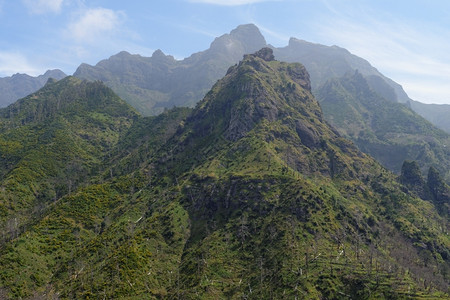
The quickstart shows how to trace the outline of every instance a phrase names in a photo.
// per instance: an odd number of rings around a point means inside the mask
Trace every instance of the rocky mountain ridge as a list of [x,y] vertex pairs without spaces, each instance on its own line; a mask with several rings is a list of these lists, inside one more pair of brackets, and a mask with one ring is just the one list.
[[210,48],[204,51],[196,53],[185,59],[178,61],[158,50],[149,58],[122,52],[98,63],[96,66],[82,65],[75,71],[74,76],[84,79],[93,80],[102,80],[123,98],[145,115],[161,113],[164,109],[174,106],[194,106],[206,93],[217,79],[221,78],[229,67],[239,61],[244,54],[254,52],[267,45],[265,40],[255,25],[242,25],[228,33],[217,38],[212,42]]
[[[13,154],[18,137],[12,131],[32,130],[26,140],[39,141],[45,149],[35,148],[33,155],[48,155],[45,146],[70,150],[76,149],[46,133],[37,135],[31,133],[54,122],[65,124],[85,117],[75,133],[81,133],[76,141],[83,150],[92,142],[93,149],[104,149],[82,184],[50,199],[50,204],[38,214],[32,214],[34,221],[17,227],[13,219],[4,225],[14,231],[3,233],[8,237],[0,247],[0,295],[4,298],[60,298],[67,299],[92,298],[249,298],[268,299],[280,296],[319,298],[359,297],[390,298],[448,298],[448,276],[450,249],[448,218],[439,215],[434,203],[420,199],[392,174],[338,133],[325,121],[319,104],[313,97],[308,73],[303,65],[274,61],[272,50],[267,48],[245,57],[219,80],[193,110],[176,108],[155,117],[141,117],[102,84],[83,82],[72,77],[49,85],[35,95],[21,100],[21,110],[14,127],[9,127],[8,117],[1,117],[3,128],[0,143]],[[35,179],[16,182],[19,186],[0,199],[2,205],[29,188],[31,203],[47,203],[39,195]],[[46,118],[35,117],[35,103],[59,100],[72,103],[63,114],[44,114]],[[34,172],[53,176],[61,167],[50,164],[40,164]],[[89,116],[75,104],[80,95],[89,95],[80,102],[96,107]],[[95,127],[106,143],[97,144],[87,136]],[[1,184],[14,183],[9,173],[1,177]],[[443,188],[436,173],[432,175],[433,186]],[[64,91],[70,90],[77,96],[70,98]],[[23,161],[20,167],[30,167]]]
[[374,157],[385,166],[399,174],[404,160],[417,161],[423,174],[427,174],[428,169],[432,166],[440,170],[448,182],[450,178],[450,152],[446,145],[450,144],[450,135],[437,128],[403,104],[390,101],[377,94],[370,86],[369,80],[357,71],[328,81],[316,90],[316,95],[324,112],[325,117],[340,133],[349,138],[363,151]]
[[[208,50],[194,54],[190,57],[178,62],[170,55],[166,55],[157,49],[151,59],[122,52],[93,66],[82,63],[74,75],[84,79],[95,80],[102,80],[123,98],[144,114],[157,114],[173,106],[194,106],[204,95],[216,80],[225,74],[226,69],[241,59],[244,54],[253,52],[265,46],[266,42],[256,26],[250,24],[239,26],[228,34],[215,39]],[[311,75],[313,90],[317,88],[333,77],[339,77],[348,72],[359,70],[366,78],[371,88],[383,97],[394,102],[405,103],[418,113],[440,128],[449,132],[450,128],[445,105],[439,106],[424,104],[410,99],[400,85],[383,75],[366,61],[337,46],[330,47],[312,43],[291,37],[288,46],[278,48],[272,47],[278,60],[304,63]],[[3,106],[36,90],[42,85],[30,87],[16,95],[13,91],[20,90],[17,85],[8,81],[2,92],[5,98]],[[30,86],[27,80],[21,79],[20,85]]]
[[19,99],[24,97],[36,91],[45,85],[49,78],[53,78],[57,80],[64,78],[66,75],[60,70],[56,69],[54,70],[48,70],[43,74],[36,77],[33,77],[26,74],[16,74],[12,76],[0,78],[0,107],[5,107]]

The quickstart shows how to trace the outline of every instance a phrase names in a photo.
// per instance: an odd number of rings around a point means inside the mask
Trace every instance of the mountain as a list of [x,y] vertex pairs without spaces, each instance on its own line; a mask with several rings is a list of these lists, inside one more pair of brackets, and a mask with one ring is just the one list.
[[155,51],[150,58],[122,52],[98,63],[95,67],[85,64],[80,65],[73,76],[89,80],[100,80],[113,89],[120,96],[145,115],[155,115],[172,106],[194,106],[206,93],[216,81],[224,75],[228,67],[239,61],[244,54],[257,51],[267,44],[256,26],[250,24],[239,26],[231,32],[215,39],[211,44],[210,48],[202,52],[196,53],[185,59],[178,61],[171,56],[166,55],[160,50]]
[[[444,134],[415,114],[407,106],[418,108],[398,84],[383,75],[368,62],[344,49],[336,46],[329,47],[291,38],[288,46],[281,48],[272,47],[275,57],[282,61],[303,63],[310,74],[312,90],[324,107],[325,117],[331,123],[345,136],[352,139],[362,150],[378,159],[384,166],[399,174],[404,160],[417,160],[424,175],[430,166],[436,167],[443,175],[446,181],[450,182],[448,145],[449,135]],[[158,113],[171,106],[192,106],[203,97],[216,80],[224,74],[227,67],[235,63],[245,52],[254,51],[265,45],[265,40],[255,25],[240,25],[230,33],[217,38],[208,50],[197,53],[181,61],[165,55],[159,49],[149,58],[133,55],[123,52],[99,63],[94,67],[86,65],[80,66],[74,75],[90,80],[102,80],[132,105],[145,115]],[[362,86],[352,87],[341,84],[327,85],[328,81],[338,80],[358,83],[345,75],[352,74],[357,70]],[[345,96],[349,98],[343,102],[339,99]],[[361,92],[367,99],[359,99]],[[395,127],[381,126],[383,124],[395,125]],[[400,118],[393,112],[400,113]],[[370,122],[377,120],[377,124]],[[346,104],[340,107],[341,102]],[[361,131],[357,134],[358,127]]]
[[[144,115],[154,115],[174,106],[186,106],[193,107],[206,93],[216,81],[224,75],[228,67],[236,63],[245,54],[251,53],[266,46],[265,40],[256,26],[252,24],[239,26],[230,33],[215,39],[208,50],[196,53],[185,59],[178,61],[158,50],[149,58],[122,52],[98,63],[95,67],[83,63],[73,75],[77,77],[90,80],[102,80],[124,99]],[[272,47],[275,56],[279,61],[299,62],[305,65],[311,77],[311,83],[314,91],[328,80],[357,70],[366,77],[369,86],[381,96],[391,101],[410,104],[415,111],[440,128],[449,131],[446,121],[446,114],[436,110],[431,106],[411,100],[400,85],[383,75],[367,61],[352,54],[348,50],[335,46],[327,46],[308,42],[291,37],[288,46],[278,48]]]
[[[359,150],[325,122],[319,104],[313,97],[308,73],[302,65],[275,61],[271,49],[267,48],[245,57],[239,64],[230,68],[224,78],[218,81],[193,110],[172,109],[157,117],[135,118],[128,132],[124,133],[105,159],[106,166],[93,176],[91,182],[61,198],[31,225],[0,249],[0,291],[5,298],[106,298],[153,299],[158,298],[203,299],[240,298],[263,299],[280,298],[423,298],[427,297],[448,298],[450,245],[448,219],[439,215],[434,204],[407,193],[406,186],[399,183],[395,176]],[[132,169],[119,173],[120,165],[133,161]],[[168,124],[166,133],[157,128],[162,123]]]
[[291,38],[287,47],[274,48],[274,54],[278,60],[290,62],[302,62],[310,73],[313,90],[319,87],[329,80],[335,77],[341,77],[347,73],[357,70],[364,76],[369,78],[368,82],[372,89],[385,98],[394,102],[406,103],[410,100],[401,86],[383,75],[367,61],[355,55],[351,54],[348,50],[335,46],[328,46],[312,43],[294,38]]
[[71,193],[78,187],[90,181],[92,173],[101,169],[104,153],[110,150],[118,141],[120,134],[130,126],[137,113],[102,83],[82,81],[73,77],[67,77],[57,82],[51,80],[40,90],[0,110],[0,182],[1,186],[0,199],[0,227],[2,234],[0,241],[6,241],[15,237],[63,196]]
[[442,104],[426,104],[416,101],[409,101],[412,109],[438,127],[447,132],[450,133],[450,105]]
[[[177,106],[192,106],[205,95],[212,84],[225,73],[226,68],[238,60],[241,55],[249,51],[256,50],[266,44],[256,25],[241,25],[230,33],[216,39],[208,50],[193,55],[179,62],[157,50],[151,58],[121,53],[92,67],[85,65],[81,66],[74,75],[91,80],[97,79],[104,81],[126,100],[144,114],[155,114],[168,107]],[[446,110],[439,111],[441,118],[434,117],[437,113],[433,106],[412,101],[398,84],[383,75],[365,60],[352,54],[347,50],[334,46],[330,47],[291,38],[288,46],[281,48],[272,48],[275,56],[278,60],[303,63],[310,74],[313,93],[318,93],[320,88],[328,81],[358,71],[363,77],[369,88],[377,94],[390,102],[382,101],[388,111],[402,111],[402,115],[410,122],[420,122],[415,126],[428,129],[416,131],[408,124],[395,123],[397,127],[404,125],[408,127],[394,129],[408,135],[416,141],[412,143],[404,137],[395,139],[386,135],[380,141],[361,149],[374,156],[392,171],[399,172],[404,160],[418,159],[424,175],[430,165],[437,166],[448,182],[449,178],[448,168],[448,152],[445,148],[449,139],[440,133],[433,133],[433,136],[439,135],[438,149],[434,148],[434,141],[427,137],[427,131],[437,132],[430,124],[424,125],[424,120],[398,106],[399,102],[411,107],[436,124],[446,124]],[[344,134],[355,129],[345,127],[347,123],[354,127],[366,119],[360,115],[357,123],[352,124],[348,122],[337,125],[334,120],[329,120]],[[358,104],[359,100],[357,94],[352,94],[353,100],[345,104],[354,106],[346,110],[358,111],[367,104]],[[381,109],[371,113],[380,120],[389,121],[385,119],[388,115],[375,116]],[[326,109],[325,118],[331,117],[332,109]],[[388,155],[390,147],[396,148],[395,155]],[[352,93],[357,90],[347,90],[346,93]],[[339,98],[338,94],[330,97]],[[392,132],[389,127],[386,132]],[[445,125],[440,126],[445,130]],[[368,123],[366,127],[372,127]],[[444,163],[440,164],[440,158]]]
[[388,168],[399,174],[404,160],[416,161],[419,165],[424,175],[431,166],[437,168],[447,180],[450,180],[450,150],[447,146],[450,142],[450,135],[437,128],[403,104],[397,103],[387,100],[376,93],[370,86],[367,79],[358,71],[328,81],[316,91],[317,98],[324,112],[325,119],[329,121],[338,131],[355,142],[362,151],[371,155]]
[[291,38],[287,47],[273,48],[275,56],[278,60],[290,62],[300,62],[304,64],[310,74],[313,90],[314,92],[327,81],[331,79],[341,77],[356,70],[365,77],[367,82],[371,89],[384,98],[393,102],[404,103],[412,108],[417,113],[436,126],[450,133],[449,105],[443,105],[427,104],[412,100],[408,96],[400,85],[382,74],[368,62],[362,58],[352,54],[348,50],[335,46],[328,46],[312,43],[294,38]]
[[10,77],[0,78],[0,107],[4,107],[14,102],[19,99],[24,97],[38,90],[45,85],[49,78],[53,78],[58,80],[63,78],[67,76],[61,71],[57,69],[45,71],[45,74],[34,77],[24,74],[16,74]]

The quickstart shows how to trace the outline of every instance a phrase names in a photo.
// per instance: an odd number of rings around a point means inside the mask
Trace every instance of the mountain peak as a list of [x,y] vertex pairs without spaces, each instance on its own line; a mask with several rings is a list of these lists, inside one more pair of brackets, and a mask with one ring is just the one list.
[[265,40],[257,26],[253,24],[244,24],[238,26],[230,32],[231,37],[239,38],[251,36],[255,36]]
[[265,39],[256,26],[252,24],[248,24],[246,25],[241,25],[236,28],[229,33],[231,34],[225,34],[215,39],[211,44],[211,48],[217,51],[221,51],[225,50],[232,53],[234,52],[239,53],[251,53],[256,51],[267,45]]
[[43,75],[39,75],[45,78],[50,78],[50,77],[54,78],[58,80],[63,78],[67,76],[64,72],[59,69],[53,69],[51,70],[47,70]]
[[45,85],[44,86],[50,85],[56,83],[58,80],[52,77],[49,77]]
[[161,49],[156,49],[158,50],[154,51],[151,57],[152,59],[160,61],[166,61],[170,62],[175,61],[175,59],[174,57],[170,55],[166,55]]
[[153,52],[152,57],[152,58],[165,57],[166,57],[166,56],[161,49],[157,49],[157,50]]
[[[322,119],[319,105],[313,98],[310,91],[309,76],[305,68],[299,63],[290,64],[274,60],[271,48],[264,48],[253,54],[245,55],[243,60],[236,66],[230,68],[226,76],[215,85],[211,91],[199,104],[192,117],[198,123],[194,126],[200,132],[205,133],[217,130],[229,141],[236,141],[245,136],[256,127],[265,122],[275,122],[281,119],[288,122],[285,118],[297,120],[293,130],[298,132],[306,146],[315,147],[319,143],[318,132],[325,129],[309,129],[316,126],[308,123],[314,118],[319,125]],[[206,120],[215,120],[213,124]]]
[[289,40],[289,41],[288,45],[291,46],[292,46],[297,43],[310,43],[303,40],[293,37],[292,36]]
[[115,57],[127,57],[132,55],[128,52],[126,51],[125,51],[121,51],[115,55],[112,56]]
[[27,77],[31,78],[32,76],[29,75],[24,73],[17,73],[13,74],[10,78],[17,79],[15,78]]
[[260,58],[266,61],[273,61],[275,60],[272,49],[267,47],[265,47],[260,50],[256,52],[253,54],[244,55],[244,58],[248,56],[251,56]]

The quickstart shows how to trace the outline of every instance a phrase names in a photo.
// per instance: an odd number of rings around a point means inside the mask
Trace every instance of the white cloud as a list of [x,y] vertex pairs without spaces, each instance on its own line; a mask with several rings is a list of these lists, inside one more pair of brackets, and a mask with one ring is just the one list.
[[87,9],[77,20],[69,24],[67,32],[71,38],[80,43],[90,43],[102,38],[109,34],[114,34],[120,25],[123,14],[106,8]]
[[217,5],[226,6],[238,6],[242,5],[251,4],[262,2],[275,1],[281,1],[279,0],[189,0],[189,2],[196,3],[201,3]]
[[22,0],[25,6],[26,6],[30,13],[35,14],[55,13],[59,13],[61,11],[61,7],[63,2],[63,0]]
[[39,70],[30,63],[25,56],[19,53],[15,52],[0,52],[0,76],[8,76],[12,75],[16,73],[24,73],[35,76],[39,74]]

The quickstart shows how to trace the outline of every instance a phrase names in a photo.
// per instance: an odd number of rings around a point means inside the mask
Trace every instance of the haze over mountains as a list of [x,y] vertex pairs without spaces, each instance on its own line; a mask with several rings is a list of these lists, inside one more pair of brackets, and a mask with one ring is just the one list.
[[450,132],[450,117],[449,119],[450,111],[450,105],[444,104],[426,104],[416,101],[412,100],[410,103],[412,109],[428,120],[434,124],[438,127],[446,131],[446,132]]
[[202,52],[196,53],[185,59],[178,61],[171,56],[163,54],[159,49],[149,58],[122,52],[98,63],[95,67],[83,64],[75,71],[74,76],[84,79],[93,80],[102,80],[122,97],[145,115],[153,115],[173,106],[193,106],[200,100],[218,79],[225,75],[226,70],[241,59],[244,54],[254,52],[267,45],[265,40],[257,28],[251,25],[238,27],[230,33],[215,39],[211,44],[210,48]]
[[[406,162],[399,178],[360,150],[326,121],[319,103],[313,96],[309,74],[302,64],[275,61],[272,48],[264,48],[243,58],[220,79],[194,108],[172,108],[157,116],[143,117],[101,82],[87,82],[71,76],[56,82],[50,81],[39,91],[0,111],[0,143],[2,170],[0,181],[0,225],[2,236],[0,251],[0,296],[4,298],[71,299],[89,298],[174,299],[203,299],[348,298],[394,299],[399,298],[448,298],[450,259],[449,218],[450,190],[437,170],[431,167],[425,180],[416,163]],[[363,77],[357,72],[346,89],[354,87],[364,91]]]
[[404,103],[410,100],[401,86],[383,75],[367,61],[350,53],[348,50],[335,46],[326,46],[312,43],[294,38],[291,38],[288,46],[281,48],[274,48],[275,57],[281,61],[294,62],[304,62],[305,66],[310,74],[313,90],[315,90],[320,86],[330,79],[343,76],[356,70],[366,77],[367,77],[370,87],[382,96],[391,101]]
[[[144,57],[122,52],[100,62],[95,67],[82,63],[73,75],[83,79],[103,81],[121,97],[145,115],[153,115],[173,106],[194,106],[205,94],[216,80],[222,77],[228,68],[241,59],[244,54],[256,51],[268,45],[256,25],[249,24],[239,26],[231,32],[215,39],[209,49],[194,54],[182,60],[175,60],[171,55],[166,55],[158,49],[151,57]],[[278,48],[272,47],[278,60],[290,62],[302,62],[310,73],[312,85],[314,91],[328,80],[335,77],[339,77],[357,70],[365,76],[370,87],[383,97],[394,102],[405,103],[418,113],[441,129],[450,132],[450,119],[448,115],[450,105],[436,105],[426,104],[411,100],[400,85],[382,74],[367,61],[350,53],[346,50],[337,46],[326,46],[292,38],[287,46]],[[3,92],[0,96],[0,108],[42,87],[46,80],[41,80],[31,88],[24,89],[23,86],[30,86],[29,77],[23,82],[16,78],[14,83],[8,78],[2,78],[0,82],[0,89],[4,80]],[[60,80],[61,74],[56,74],[52,77]]]
[[[114,89],[126,100],[140,108],[136,101],[142,102],[148,107],[140,111],[145,115],[158,113],[163,107],[169,108],[173,105],[189,106],[199,101],[215,81],[224,75],[228,67],[240,60],[244,54],[256,51],[268,45],[256,25],[249,24],[239,26],[231,32],[215,39],[208,50],[196,53],[190,57],[180,61],[175,61],[170,55],[165,55],[159,50],[150,58],[146,58],[124,52],[102,61],[95,66],[81,65],[73,75],[77,77],[92,80],[101,80]],[[311,43],[292,38],[288,46],[281,48],[273,48],[275,57],[281,61],[304,63],[310,73],[313,90],[332,78],[342,76],[348,72],[358,70],[370,79],[371,87],[384,96],[388,96],[390,101],[401,102],[408,102],[409,98],[400,86],[380,73],[366,61],[337,46],[330,47]],[[171,87],[175,87],[177,91],[176,95],[163,97],[169,91]],[[143,90],[156,94],[140,98]],[[155,107],[156,111],[152,111],[149,107]],[[199,87],[198,91],[192,86]],[[123,93],[124,88],[129,92]]]
[[[446,180],[450,181],[450,156],[448,148],[449,136],[441,132],[412,112],[408,107],[420,112],[437,126],[445,130],[449,124],[447,105],[435,105],[423,104],[409,99],[401,86],[383,75],[368,62],[337,46],[330,47],[291,38],[288,46],[279,48],[272,47],[275,57],[282,61],[303,63],[309,72],[313,93],[317,95],[325,112],[325,118],[345,136],[353,140],[364,151],[372,155],[392,171],[399,173],[404,160],[416,160],[424,174],[431,165],[440,170]],[[177,60],[159,50],[155,51],[151,58],[122,52],[100,62],[95,67],[82,63],[73,76],[93,81],[100,80],[110,87],[121,97],[144,115],[154,115],[174,106],[194,106],[206,93],[217,79],[221,78],[229,67],[237,62],[246,53],[251,53],[268,45],[256,25],[249,24],[239,26],[228,34],[224,34],[213,41],[209,49],[194,54],[184,60]],[[351,79],[356,70],[362,79],[356,81]],[[39,76],[40,82],[47,77]],[[357,86],[348,86],[352,81]],[[390,126],[380,126],[380,124],[390,124]],[[60,78],[63,74],[54,74]]]
[[0,107],[5,107],[19,99],[24,97],[36,91],[42,87],[46,83],[49,78],[53,78],[58,80],[63,78],[67,75],[61,71],[62,70],[49,70],[42,75],[35,77],[30,76],[26,74],[16,74],[10,77],[0,78]]
[[404,160],[413,160],[417,162],[424,175],[430,167],[434,166],[440,170],[447,180],[450,180],[450,152],[447,146],[450,142],[450,135],[432,124],[414,112],[406,105],[388,100],[379,95],[375,90],[371,88],[369,79],[357,71],[338,78],[331,79],[316,89],[316,96],[322,108],[326,120],[336,128],[342,134],[353,141],[363,151],[374,157],[386,167],[399,174]]
[[[303,63],[310,74],[312,90],[323,107],[325,118],[339,130],[341,134],[351,139],[364,151],[373,156],[392,171],[399,173],[404,160],[416,160],[424,175],[430,166],[436,167],[442,174],[446,180],[450,182],[450,153],[447,147],[450,143],[449,135],[439,131],[430,124],[412,112],[408,107],[420,112],[439,127],[445,130],[450,122],[446,108],[450,106],[423,104],[409,99],[401,86],[383,75],[368,62],[337,46],[330,47],[291,38],[287,46],[279,48],[272,47],[275,57],[282,61]],[[249,24],[239,26],[228,34],[224,34],[213,41],[209,49],[194,54],[182,60],[177,60],[159,50],[155,51],[151,58],[121,52],[93,66],[83,64],[74,72],[75,77],[92,81],[100,80],[110,87],[122,98],[144,115],[154,115],[174,106],[194,106],[206,93],[217,79],[221,78],[229,67],[239,61],[245,53],[251,53],[268,45],[256,25]],[[3,78],[4,82],[14,82],[18,84],[25,79],[24,86],[29,89],[30,77],[16,75],[11,78]],[[48,71],[45,75],[35,78],[34,85],[40,85],[53,73],[57,78],[65,76],[62,72]],[[352,77],[356,71],[361,78]]]
[[[399,173],[404,160],[416,160],[424,174],[431,165],[440,170],[446,180],[450,180],[450,155],[447,146],[450,142],[449,136],[438,130],[411,111],[407,106],[418,107],[406,94],[400,85],[383,75],[368,62],[337,46],[328,47],[292,38],[288,46],[280,48],[271,47],[276,58],[282,61],[303,63],[310,74],[313,93],[317,94],[325,110],[325,116],[341,133],[354,141],[364,151],[372,155],[392,171]],[[254,52],[267,45],[257,26],[251,24],[239,26],[231,32],[215,39],[210,48],[179,61],[159,50],[149,58],[122,52],[93,66],[82,64],[73,75],[86,80],[101,80],[144,115],[156,114],[174,106],[194,106],[206,93],[217,79],[221,78],[229,67],[237,62],[246,53]],[[341,85],[338,89],[331,82],[360,82],[355,86]],[[349,80],[356,69],[363,78],[358,81]],[[450,118],[440,118],[435,116],[433,120],[442,125],[449,122]],[[381,128],[381,124],[391,124]],[[435,114],[428,112],[427,117]]]

